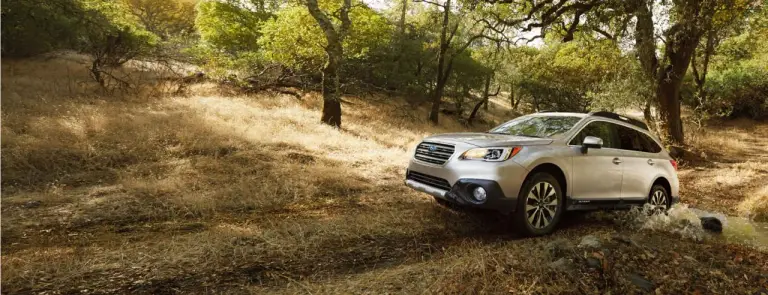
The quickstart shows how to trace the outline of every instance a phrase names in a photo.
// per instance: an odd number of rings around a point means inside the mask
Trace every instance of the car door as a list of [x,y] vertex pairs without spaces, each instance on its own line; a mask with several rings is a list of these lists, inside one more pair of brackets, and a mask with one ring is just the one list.
[[[659,160],[654,158],[657,156],[652,152],[652,148],[645,140],[642,133],[632,128],[625,126],[617,125],[620,147],[623,154],[623,176],[621,194],[621,198],[625,200],[645,200],[648,196],[651,185],[658,174],[655,166]],[[657,145],[656,153],[661,152]]]
[[[569,141],[569,145],[575,151],[572,160],[572,198],[580,200],[602,200],[619,199],[621,194],[622,178],[622,162],[615,125],[605,121],[593,121],[586,124],[584,128]],[[581,152],[581,144],[586,136],[594,136],[603,139],[603,147],[599,149],[588,149],[585,154]]]

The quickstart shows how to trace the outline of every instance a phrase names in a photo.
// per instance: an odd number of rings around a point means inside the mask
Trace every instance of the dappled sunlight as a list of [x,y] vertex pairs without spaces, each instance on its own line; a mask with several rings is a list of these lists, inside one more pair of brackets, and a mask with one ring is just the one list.
[[[13,69],[15,76],[5,76],[9,66],[3,64],[3,280],[17,292],[54,289],[64,292],[79,292],[62,286],[97,286],[106,292],[160,293],[206,286],[235,286],[253,292],[300,293],[415,292],[429,289],[438,292],[552,292],[529,273],[542,273],[558,279],[568,279],[548,268],[547,246],[551,238],[520,239],[507,217],[483,212],[462,212],[438,205],[431,196],[405,188],[402,178],[413,147],[429,134],[459,131],[482,131],[516,116],[501,98],[492,99],[489,113],[471,127],[445,114],[437,126],[427,122],[428,104],[414,104],[402,98],[343,97],[344,118],[341,130],[319,123],[320,94],[308,93],[299,98],[286,95],[220,94],[222,90],[209,83],[192,86],[193,96],[122,98],[99,94],[83,96],[74,91],[60,98],[67,84],[46,84],[28,92],[23,87],[34,85],[30,76],[56,68],[36,61],[31,69]],[[718,204],[708,198],[742,204],[738,212],[765,212],[765,192],[751,184],[765,181],[762,160],[737,161],[711,170],[683,169],[684,198],[706,200],[705,204]],[[550,237],[575,241],[587,233],[606,237],[626,230],[601,223],[575,219]],[[679,232],[638,233],[678,247]],[[576,285],[560,284],[558,291],[580,293]],[[78,79],[88,80],[87,73],[76,66]],[[756,136],[733,129],[745,141]],[[709,245],[690,244],[682,245],[703,251]],[[416,283],[403,286],[402,277],[411,277]]]

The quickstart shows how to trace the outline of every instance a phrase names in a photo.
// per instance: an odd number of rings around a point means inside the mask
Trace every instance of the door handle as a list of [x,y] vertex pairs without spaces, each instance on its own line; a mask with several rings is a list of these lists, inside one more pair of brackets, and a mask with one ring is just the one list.
[[617,165],[623,162],[618,158],[614,158],[612,161],[613,163]]
[[655,164],[653,160],[652,159],[648,159],[647,163],[652,166]]

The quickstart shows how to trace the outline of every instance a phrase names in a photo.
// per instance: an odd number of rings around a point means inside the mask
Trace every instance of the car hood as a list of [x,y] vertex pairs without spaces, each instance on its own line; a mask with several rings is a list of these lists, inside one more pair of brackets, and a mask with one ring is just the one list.
[[544,145],[552,143],[553,139],[508,135],[502,134],[480,133],[450,133],[435,135],[425,138],[425,141],[433,140],[439,142],[459,142],[474,145],[480,147],[497,147],[521,145]]

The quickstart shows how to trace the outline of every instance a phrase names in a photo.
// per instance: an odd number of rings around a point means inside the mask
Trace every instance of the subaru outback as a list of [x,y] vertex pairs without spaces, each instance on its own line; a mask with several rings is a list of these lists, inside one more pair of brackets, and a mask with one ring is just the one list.
[[509,214],[523,234],[534,236],[548,234],[554,230],[566,210],[625,209],[648,203],[656,210],[666,210],[678,199],[679,185],[676,173],[677,164],[663,148],[658,139],[650,133],[646,124],[636,119],[609,112],[579,113],[541,112],[516,118],[483,133],[461,133],[441,134],[428,137],[418,144],[407,169],[405,184],[412,189],[432,195],[439,203],[487,209]]

